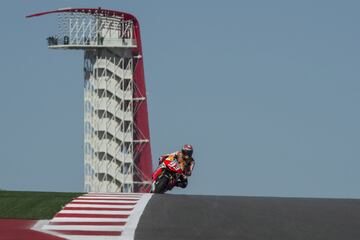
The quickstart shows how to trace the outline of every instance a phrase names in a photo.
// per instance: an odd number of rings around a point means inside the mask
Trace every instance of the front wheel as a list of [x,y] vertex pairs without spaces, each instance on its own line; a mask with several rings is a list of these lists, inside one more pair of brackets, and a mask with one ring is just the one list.
[[159,178],[159,179],[154,182],[153,191],[151,192],[156,193],[164,193],[167,189],[168,184],[169,180],[170,179],[166,176],[164,175]]

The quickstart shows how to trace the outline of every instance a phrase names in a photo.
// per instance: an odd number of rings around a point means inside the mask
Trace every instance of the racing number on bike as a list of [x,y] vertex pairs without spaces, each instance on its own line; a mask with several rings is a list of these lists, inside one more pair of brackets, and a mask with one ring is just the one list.
[[170,163],[169,162],[169,166],[175,169],[175,170],[179,170],[179,166],[178,166],[177,162],[173,161]]

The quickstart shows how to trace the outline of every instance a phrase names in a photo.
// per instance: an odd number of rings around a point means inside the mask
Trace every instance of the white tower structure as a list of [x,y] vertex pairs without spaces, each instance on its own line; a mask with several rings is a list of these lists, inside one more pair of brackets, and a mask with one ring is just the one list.
[[65,49],[84,50],[84,154],[85,192],[143,192],[149,189],[152,168],[151,163],[151,155],[145,85],[139,24],[136,18],[129,14],[110,10],[96,9],[74,9],[70,8],[34,14],[28,17],[39,16],[51,13],[58,13],[58,33],[48,38],[49,49]]

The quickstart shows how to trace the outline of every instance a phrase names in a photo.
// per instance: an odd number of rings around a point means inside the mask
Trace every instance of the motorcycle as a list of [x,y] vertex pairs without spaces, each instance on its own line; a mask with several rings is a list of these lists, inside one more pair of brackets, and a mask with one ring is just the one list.
[[157,170],[153,173],[153,181],[151,191],[153,193],[164,193],[167,191],[171,190],[176,184],[179,179],[184,176],[181,168],[177,160],[173,160],[165,159],[159,166]]

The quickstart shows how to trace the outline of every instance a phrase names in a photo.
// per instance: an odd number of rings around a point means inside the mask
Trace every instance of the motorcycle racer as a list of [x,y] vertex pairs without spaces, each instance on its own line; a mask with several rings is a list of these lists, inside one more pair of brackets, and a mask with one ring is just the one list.
[[[174,185],[182,188],[186,188],[188,183],[188,177],[191,176],[193,169],[195,165],[195,161],[192,156],[193,154],[193,148],[190,144],[186,144],[182,147],[181,151],[177,151],[169,154],[163,155],[159,158],[159,165],[160,165],[165,161],[163,160],[177,161],[184,175],[180,175]],[[161,172],[161,168],[158,168],[153,174],[154,181]]]

